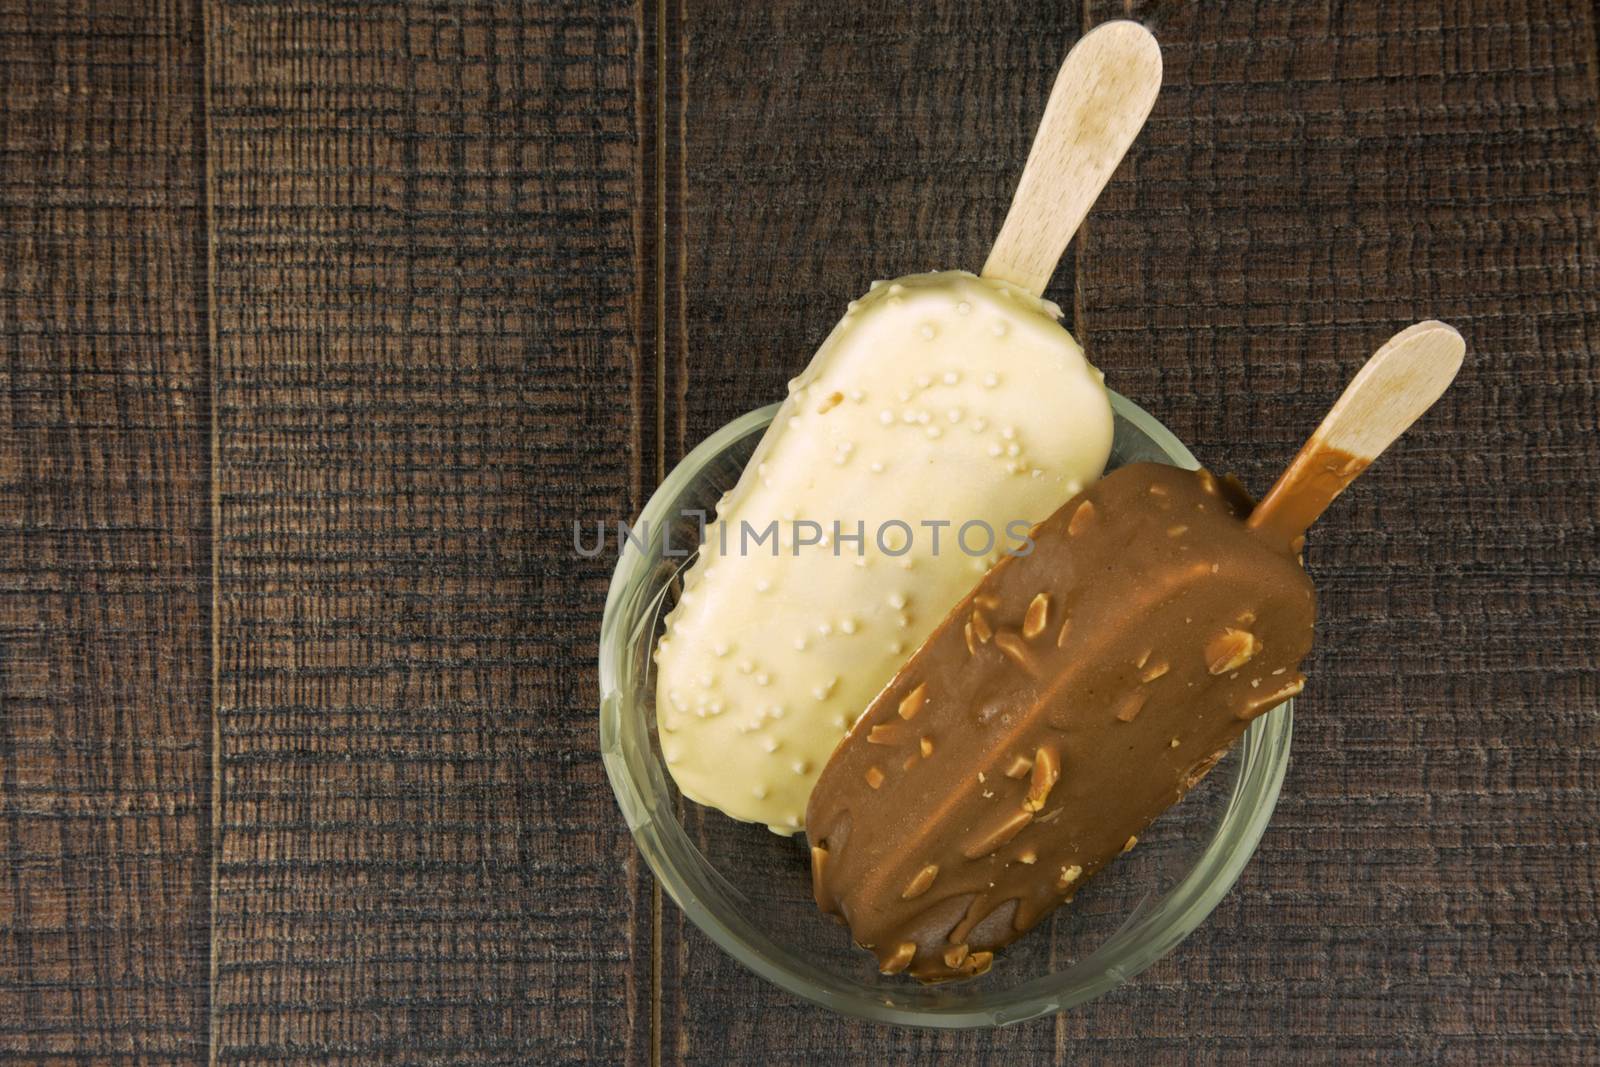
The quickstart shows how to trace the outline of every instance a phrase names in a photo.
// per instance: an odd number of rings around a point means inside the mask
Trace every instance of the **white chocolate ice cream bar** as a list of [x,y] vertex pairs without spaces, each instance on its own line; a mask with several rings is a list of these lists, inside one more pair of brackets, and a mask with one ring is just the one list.
[[[735,487],[723,498],[657,650],[657,720],[664,757],[684,796],[786,835],[801,829],[811,788],[836,745],[895,671],[1007,546],[1100,474],[1109,455],[1113,419],[1102,379],[1058,320],[1059,308],[1007,283],[953,271],[911,276],[880,284],[850,308],[797,380]],[[756,539],[776,523],[775,538]]]

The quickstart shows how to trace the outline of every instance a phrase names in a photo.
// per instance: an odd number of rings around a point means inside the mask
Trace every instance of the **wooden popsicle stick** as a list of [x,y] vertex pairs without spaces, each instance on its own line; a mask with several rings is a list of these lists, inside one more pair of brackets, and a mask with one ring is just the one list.
[[1002,229],[981,272],[984,277],[1003,279],[1040,296],[1073,235],[1146,120],[1160,87],[1163,72],[1160,50],[1153,36],[1137,22],[1121,20],[1105,23],[1080,39],[1062,63]]
[[1442,395],[1459,370],[1465,351],[1465,343],[1455,329],[1439,321],[1423,321],[1395,335],[1376,352],[1359,371],[1293,461],[1247,519],[1247,526],[1261,535],[1292,546],[1337,496]]

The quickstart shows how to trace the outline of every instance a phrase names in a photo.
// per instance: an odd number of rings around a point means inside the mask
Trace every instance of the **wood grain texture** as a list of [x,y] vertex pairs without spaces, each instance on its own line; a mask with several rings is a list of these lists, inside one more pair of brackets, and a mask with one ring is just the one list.
[[626,515],[636,503],[635,331],[636,27],[633,8],[429,3],[340,6],[216,2],[210,10],[220,489],[218,612],[222,776],[214,1043],[218,1062],[416,1063],[641,1062],[649,1057],[649,892],[603,776],[596,734],[595,658],[609,562],[575,558],[571,522]]
[[188,1063],[204,1056],[208,970],[210,738],[208,408],[199,11],[186,2],[41,4],[0,1],[0,660],[0,1062],[25,1064]]
[[[1462,327],[1469,363],[1448,397],[1336,505],[1314,536],[1309,561],[1322,591],[1321,640],[1300,710],[1295,760],[1276,819],[1240,886],[1181,948],[1127,987],[1077,1012],[980,1037],[875,1028],[832,1017],[773,991],[732,964],[669,905],[663,917],[663,1061],[798,1064],[857,1055],[879,1062],[1453,1062],[1600,1062],[1591,1021],[1600,998],[1600,694],[1591,665],[1600,634],[1596,403],[1600,333],[1594,9],[1584,4],[1089,4],[1090,23],[1130,14],[1151,23],[1163,46],[1167,82],[1147,130],[1091,215],[1063,276],[1081,340],[1113,384],[1157,413],[1205,460],[1263,490],[1373,347],[1409,321],[1435,315]],[[684,352],[668,361],[687,444],[737,414],[779,396],[849,300],[873,277],[978,262],[993,235],[1036,117],[1017,101],[1041,101],[1077,20],[1055,4],[971,14],[959,6],[891,5],[860,12],[803,0],[766,5],[694,4],[684,17]]]

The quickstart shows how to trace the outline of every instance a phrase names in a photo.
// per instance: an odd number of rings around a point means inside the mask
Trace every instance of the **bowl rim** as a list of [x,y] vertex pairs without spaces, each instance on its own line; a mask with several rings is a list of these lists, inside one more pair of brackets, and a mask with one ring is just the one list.
[[[835,990],[791,969],[758,948],[767,938],[752,927],[740,929],[703,903],[692,882],[707,880],[707,872],[684,873],[670,858],[667,836],[688,837],[675,820],[665,827],[638,782],[651,776],[623,739],[621,670],[622,618],[618,609],[632,587],[645,577],[644,564],[654,553],[621,551],[609,585],[600,632],[599,656],[601,753],[607,776],[636,844],[657,879],[690,920],[735,961],[781,989],[840,1014],[875,1022],[938,1029],[990,1028],[1015,1024],[1083,1004],[1128,981],[1171,951],[1201,924],[1232,888],[1252,857],[1274,811],[1288,766],[1293,729],[1293,700],[1252,722],[1236,749],[1242,761],[1215,837],[1185,877],[1155,905],[1119,928],[1106,942],[1075,965],[1089,976],[1046,991],[1055,975],[1039,976],[1007,991],[1001,1002],[983,1007],[939,1006],[914,1009]],[[667,506],[710,460],[772,419],[782,402],[749,411],[711,434],[685,456],[652,493],[637,522],[659,533]],[[1144,433],[1177,465],[1197,469],[1200,463],[1173,433],[1137,404],[1108,388],[1113,411]]]

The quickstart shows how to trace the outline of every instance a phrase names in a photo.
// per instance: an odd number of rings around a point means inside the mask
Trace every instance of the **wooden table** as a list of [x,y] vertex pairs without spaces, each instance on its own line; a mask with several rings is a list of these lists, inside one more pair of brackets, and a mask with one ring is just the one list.
[[744,973],[662,899],[616,812],[596,750],[596,637],[611,560],[574,557],[571,521],[631,515],[687,447],[734,415],[779,396],[847,301],[875,277],[980,262],[1007,203],[1052,74],[1069,42],[1125,4],[783,0],[573,5],[0,0],[0,524],[0,1063],[822,1063],[1600,1062],[1600,432],[1600,114],[1595,7],[1586,0],[1136,4],[1164,44],[1167,89],[1052,287],[1093,360],[1209,461],[1261,489],[1361,358],[1400,324],[1435,315],[1463,329],[1470,359],[1451,395],[1319,528],[1309,558],[1322,593],[1321,630],[1282,802],[1255,860],[1225,903],[1175,954],[1092,1007],[996,1033],[955,1035],[864,1026],[811,1009]]

